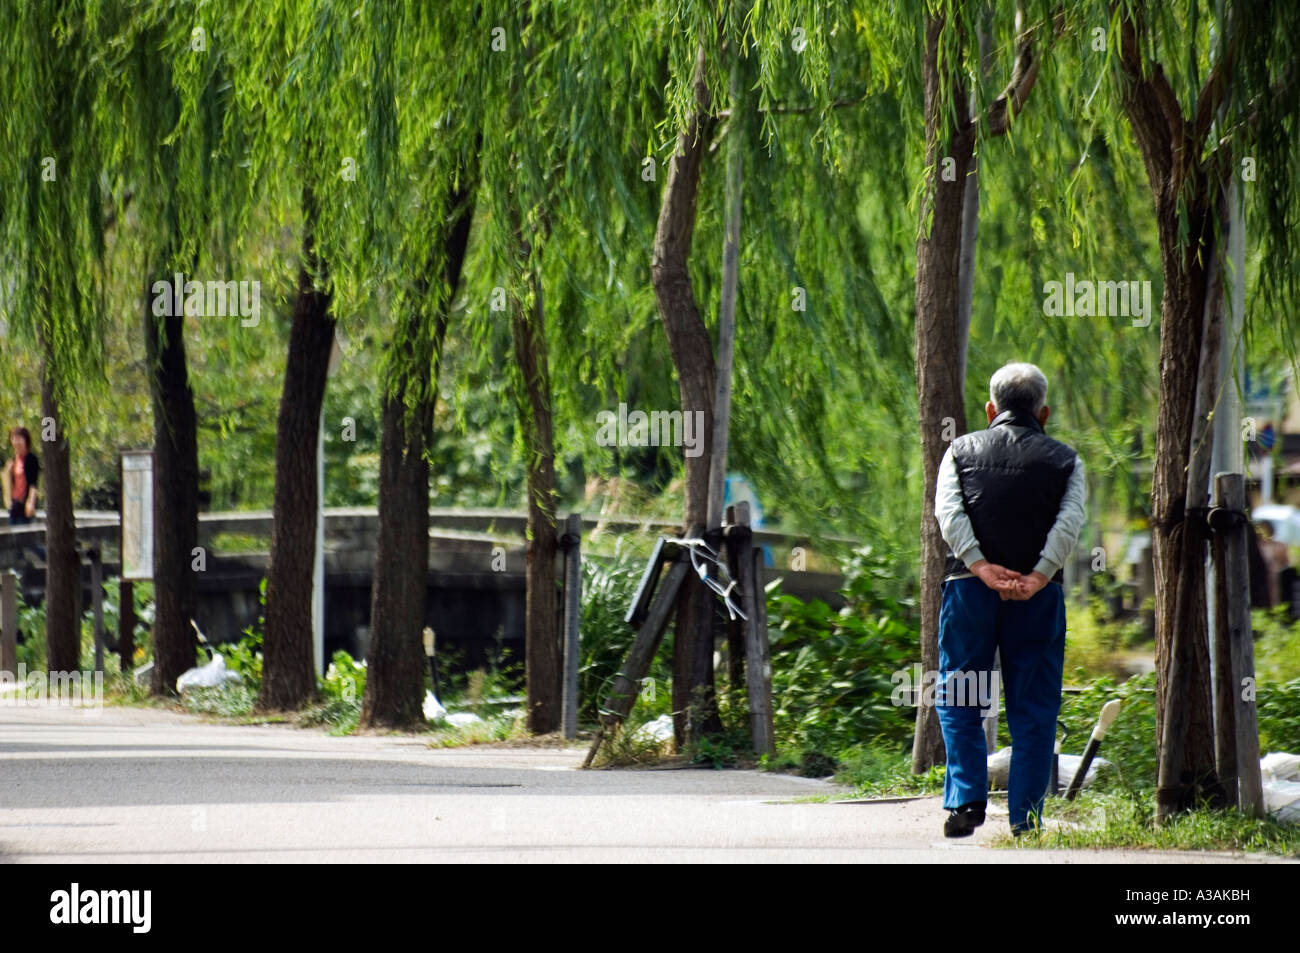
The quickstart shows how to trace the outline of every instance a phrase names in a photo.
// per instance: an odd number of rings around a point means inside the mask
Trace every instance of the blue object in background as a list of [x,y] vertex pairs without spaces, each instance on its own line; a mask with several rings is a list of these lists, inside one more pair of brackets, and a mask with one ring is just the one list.
[[[755,490],[743,474],[733,472],[727,474],[724,480],[724,509],[739,502],[747,502],[750,508],[752,530],[763,527],[763,509]],[[768,546],[762,546],[764,565],[770,567],[775,564]]]

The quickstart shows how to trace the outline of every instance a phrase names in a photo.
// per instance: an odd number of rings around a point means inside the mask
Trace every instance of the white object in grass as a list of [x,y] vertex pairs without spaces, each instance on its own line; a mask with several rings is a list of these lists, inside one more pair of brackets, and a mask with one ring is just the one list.
[[1270,780],[1300,782],[1300,755],[1278,752],[1272,752],[1262,758],[1260,763],[1261,771],[1264,780]]
[[206,665],[189,669],[177,679],[177,691],[182,694],[189,689],[218,687],[228,683],[239,683],[243,680],[238,673],[226,669],[223,654],[214,652],[212,658]]
[[664,714],[652,721],[645,723],[636,730],[634,737],[662,743],[672,740],[674,736],[672,715]]
[[442,721],[447,715],[446,711],[432,691],[426,691],[426,696],[423,703],[423,713],[426,720],[433,721]]

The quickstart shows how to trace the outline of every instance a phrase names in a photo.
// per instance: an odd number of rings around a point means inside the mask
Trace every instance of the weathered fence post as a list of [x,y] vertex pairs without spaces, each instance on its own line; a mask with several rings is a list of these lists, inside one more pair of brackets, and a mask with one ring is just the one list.
[[90,564],[90,582],[92,594],[94,651],[95,672],[102,674],[104,659],[103,582],[103,571],[101,550],[98,545],[90,546],[88,553]]
[[579,626],[581,587],[581,515],[572,512],[567,519],[566,531],[560,539],[564,561],[564,667],[562,695],[562,727],[565,739],[573,739],[577,733],[579,649]]
[[122,579],[119,583],[119,623],[118,646],[120,669],[123,676],[130,676],[134,666],[134,630],[136,622],[134,606],[133,581]]
[[1235,726],[1237,790],[1238,809],[1249,816],[1262,817],[1264,813],[1259,754],[1253,640],[1251,625],[1247,533],[1253,531],[1245,513],[1244,477],[1238,473],[1217,473],[1215,479],[1217,507],[1211,513],[1211,527],[1226,537],[1226,544],[1222,547],[1223,561],[1219,598],[1225,609],[1226,629],[1222,633],[1228,643],[1230,655],[1230,671],[1222,672],[1219,681],[1224,690],[1232,693],[1232,713]]
[[10,570],[0,572],[0,671],[9,672],[17,679],[17,657],[16,653],[18,625],[17,608],[17,574]]
[[745,672],[748,694],[752,745],[756,754],[774,754],[774,734],[771,692],[771,672],[765,601],[766,595],[762,580],[762,549],[753,547],[749,503],[741,502],[735,505],[736,524],[730,528],[736,539],[736,559],[740,572],[738,581],[743,608],[747,617],[744,623],[745,643]]
[[[648,564],[638,590],[638,601],[629,610],[626,621],[639,628],[620,671],[616,673],[599,715],[601,722],[583,763],[584,769],[590,766],[606,735],[619,730],[631,711],[676,602],[679,591],[691,568],[690,556],[676,545],[669,547],[663,538]],[[698,524],[692,524],[685,538],[699,538],[704,528]],[[648,606],[641,605],[639,599],[650,594]],[[668,568],[660,576],[661,558]]]
[[[729,689],[733,694],[739,690],[744,681],[745,647],[743,624],[740,619],[728,619],[727,626],[728,665],[728,681]],[[741,576],[737,560],[736,541],[729,537],[725,546],[728,568],[733,579],[739,580]],[[728,527],[735,525],[735,508],[733,504],[725,509],[725,520]]]

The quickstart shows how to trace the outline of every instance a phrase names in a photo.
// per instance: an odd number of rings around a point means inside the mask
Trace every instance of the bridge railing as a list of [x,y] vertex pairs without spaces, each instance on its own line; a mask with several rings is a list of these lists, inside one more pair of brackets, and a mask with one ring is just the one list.
[[[429,515],[430,538],[523,541],[528,516],[524,510],[482,508],[430,508]],[[269,547],[274,515],[268,509],[205,513],[199,514],[199,544],[219,551],[226,548],[212,546],[223,537],[242,537],[265,542],[265,546],[253,546],[256,551],[265,552]],[[373,551],[378,518],[377,507],[343,507],[325,509],[326,549]],[[117,561],[120,535],[118,512],[76,511],[76,533],[80,545],[97,544],[103,551],[106,565]],[[44,544],[43,512],[34,523],[22,526],[0,525],[0,569],[20,569],[29,564],[28,554]],[[679,525],[666,519],[620,515],[582,514],[582,534],[615,533],[677,534]],[[752,532],[755,546],[765,546],[784,555],[797,547],[811,547],[815,542],[809,534],[783,532],[758,528]],[[821,537],[818,541],[852,545],[856,541],[840,537]]]

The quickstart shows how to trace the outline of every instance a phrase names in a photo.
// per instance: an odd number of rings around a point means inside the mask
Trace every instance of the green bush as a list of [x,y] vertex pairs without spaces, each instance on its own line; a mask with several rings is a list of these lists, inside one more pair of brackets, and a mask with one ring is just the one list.
[[256,693],[260,690],[263,663],[262,650],[262,632],[250,625],[238,642],[224,644],[216,647],[216,651],[223,655],[227,669],[238,673],[246,684]]
[[1275,685],[1300,677],[1300,627],[1288,618],[1285,605],[1272,609],[1257,609],[1252,612],[1252,628],[1255,636],[1254,653],[1257,681],[1262,685]]
[[1261,754],[1272,751],[1300,753],[1300,677],[1278,685],[1266,686],[1261,684],[1257,692],[1257,712]]
[[23,600],[21,590],[18,595],[18,627],[21,640],[17,647],[17,662],[26,665],[27,671],[45,671],[47,667],[47,647],[45,635],[45,602],[35,606],[28,606]]
[[[635,636],[635,630],[623,620],[633,599],[648,554],[640,554],[620,537],[611,556],[588,555],[582,561],[583,578],[580,613],[579,722],[590,725],[597,723],[599,707],[608,695]],[[671,639],[665,638],[653,660],[647,678],[632,714],[641,720],[649,720],[671,710]],[[640,724],[632,716],[628,724]]]
[[911,751],[894,744],[875,743],[858,746],[842,753],[839,770],[835,779],[839,782],[853,785],[858,796],[896,796],[932,794],[942,791],[945,770],[943,765],[937,765],[921,775],[912,774]]
[[359,721],[366,680],[366,667],[354,661],[348,653],[340,650],[335,652],[324,675],[317,683],[321,702],[302,713],[301,724],[308,726],[321,725],[330,727],[331,734],[342,735],[355,731]]
[[364,694],[367,672],[366,666],[358,663],[345,651],[339,650],[333,654],[330,665],[320,683],[319,687],[322,697],[355,703],[359,706]]
[[[136,621],[133,632],[134,657],[131,663],[137,667],[152,657],[152,647],[151,632],[154,619],[154,590],[152,581],[135,581],[132,587],[134,611]],[[120,630],[120,577],[113,576],[103,580],[103,610],[106,638],[115,644]],[[93,638],[90,627],[93,623],[90,611],[83,615],[83,627],[88,637]]]
[[1131,677],[1120,684],[1111,676],[1100,677],[1088,682],[1083,691],[1064,694],[1059,719],[1070,731],[1062,749],[1073,754],[1082,753],[1103,705],[1114,697],[1122,700],[1120,714],[1108,732],[1099,754],[1118,768],[1113,777],[1098,777],[1098,788],[1118,787],[1133,792],[1154,790],[1157,772],[1155,742],[1156,725],[1155,702],[1156,676],[1153,672]]
[[212,715],[221,717],[234,718],[247,716],[252,712],[257,696],[256,690],[245,684],[237,683],[227,683],[216,687],[194,688],[188,690],[179,698],[182,708],[191,713]]
[[1117,621],[1110,618],[1109,608],[1102,597],[1094,595],[1085,606],[1068,605],[1065,662],[1067,672],[1082,669],[1088,677],[1107,675],[1122,677],[1125,673],[1123,656],[1119,653],[1140,643],[1145,637],[1144,623],[1142,614],[1128,621]]
[[816,755],[834,762],[842,752],[863,744],[891,741],[900,746],[913,732],[914,709],[893,705],[894,673],[908,669],[919,657],[919,636],[912,605],[889,591],[897,585],[890,565],[867,547],[856,551],[845,566],[844,608],[836,611],[819,599],[806,602],[769,587],[768,613],[770,637],[775,731],[778,747],[801,752],[804,759]]
[[259,585],[259,614],[256,623],[246,627],[238,642],[222,644],[215,649],[224,656],[226,668],[237,673],[255,697],[259,692],[262,678],[263,657],[262,653],[265,617],[267,579],[263,577]]

